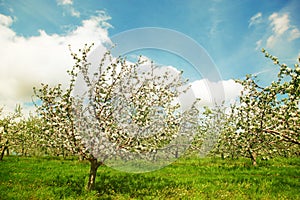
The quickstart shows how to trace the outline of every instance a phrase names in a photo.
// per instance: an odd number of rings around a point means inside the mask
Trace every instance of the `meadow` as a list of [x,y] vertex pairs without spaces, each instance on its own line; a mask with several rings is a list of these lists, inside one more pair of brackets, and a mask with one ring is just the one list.
[[85,190],[88,177],[89,167],[89,163],[85,161],[79,161],[75,158],[71,159],[64,159],[60,157],[27,157],[7,156],[0,164],[0,200],[11,199],[300,199],[300,158],[276,158],[266,161],[259,160],[257,167],[252,166],[250,160],[244,159],[198,158],[192,156],[181,158],[172,164],[156,171],[138,174],[121,172],[102,165],[98,170],[96,182],[96,190],[89,192]]

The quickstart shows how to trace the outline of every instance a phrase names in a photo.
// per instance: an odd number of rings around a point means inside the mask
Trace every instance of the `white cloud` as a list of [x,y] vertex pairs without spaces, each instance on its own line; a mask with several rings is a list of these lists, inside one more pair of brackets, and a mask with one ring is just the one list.
[[274,49],[280,46],[287,41],[291,42],[292,41],[298,38],[300,38],[300,32],[298,28],[290,24],[289,14],[285,13],[282,14],[278,13],[273,13],[273,14],[269,16],[270,25],[272,29],[271,35],[267,38],[266,44],[267,48]]
[[76,10],[75,9],[73,6],[73,0],[57,0],[57,5],[61,6],[72,16],[76,17],[80,17],[80,12]]
[[241,92],[243,88],[243,86],[238,83],[237,84],[234,80],[230,79],[231,80],[223,80],[221,83],[223,84],[225,95],[225,101],[227,102],[235,100],[239,97]]
[[57,0],[57,4],[60,5],[72,5],[73,4],[73,0]]
[[262,40],[258,40],[256,43],[256,48],[255,49],[256,51],[260,49],[262,45]]
[[[243,87],[232,79],[228,80],[224,80],[217,82],[210,82],[210,81],[206,79],[201,79],[203,80],[198,80],[191,83],[191,88],[195,97],[201,99],[200,104],[201,105],[214,105],[215,101],[217,100],[224,100],[227,103],[234,101],[239,96],[241,91]],[[223,99],[222,94],[223,93],[225,94],[225,98]],[[225,90],[223,91],[217,91],[221,89]],[[219,99],[215,99],[218,98],[218,95],[220,95]]]
[[80,17],[80,12],[76,11],[72,6],[70,9],[71,16],[78,17]]
[[267,48],[273,48],[275,46],[276,42],[277,40],[278,42],[278,36],[276,40],[276,36],[272,35],[268,37],[267,42]]
[[254,25],[258,24],[262,22],[262,13],[260,12],[256,14],[250,18],[249,22],[249,26],[247,27],[252,27],[250,26]]
[[26,37],[17,35],[10,27],[13,21],[10,16],[0,15],[1,24],[0,22],[0,58],[1,62],[0,73],[0,107],[5,106],[5,111],[12,111],[14,108],[16,103],[30,102],[33,92],[32,88],[42,82],[51,84],[66,83],[69,78],[65,70],[72,68],[73,62],[68,49],[68,45],[71,44],[73,51],[83,47],[84,45],[93,43],[97,46],[110,41],[107,30],[108,27],[104,27],[108,18],[103,12],[99,12],[97,16],[93,16],[89,19],[82,22],[82,25],[65,35],[54,34],[50,35],[41,29],[38,36]]
[[290,37],[288,38],[290,42],[291,41],[294,40],[298,38],[300,38],[300,33],[299,29],[295,28],[293,28],[290,33]]
[[275,35],[281,35],[289,29],[289,21],[290,23],[289,17],[287,13],[280,15],[278,13],[274,13],[268,17],[271,22],[272,29]]
[[0,25],[5,27],[9,27],[13,22],[13,20],[10,16],[6,16],[2,14],[0,14]]

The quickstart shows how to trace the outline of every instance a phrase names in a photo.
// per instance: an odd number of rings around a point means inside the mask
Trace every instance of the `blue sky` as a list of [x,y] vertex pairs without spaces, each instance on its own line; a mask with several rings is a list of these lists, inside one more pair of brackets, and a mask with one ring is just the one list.
[[[199,43],[209,54],[220,72],[222,79],[227,80],[235,78],[241,78],[250,73],[261,73],[261,79],[270,80],[275,74],[274,66],[259,51],[263,47],[286,63],[291,64],[295,63],[297,58],[300,54],[300,4],[298,0],[247,0],[241,1],[233,0],[136,0],[14,0],[0,0],[0,20],[2,29],[0,35],[3,44],[1,52],[7,52],[0,55],[0,59],[5,56],[7,62],[2,63],[0,69],[0,84],[10,82],[9,86],[0,85],[0,89],[4,90],[8,87],[19,92],[1,92],[0,101],[7,106],[12,98],[20,99],[29,94],[31,86],[46,78],[51,82],[59,81],[60,74],[67,68],[54,66],[51,71],[50,61],[45,63],[36,61],[36,57],[44,58],[39,48],[44,45],[45,55],[55,55],[63,64],[69,62],[57,56],[68,56],[68,54],[57,55],[51,52],[62,52],[61,46],[67,46],[67,43],[75,44],[103,41],[109,40],[113,35],[135,28],[148,27],[158,27],[171,29],[181,32]],[[26,69],[30,63],[33,70],[39,71],[36,76],[31,74]],[[24,52],[26,57],[26,62],[19,64]],[[6,57],[17,58],[15,63]],[[56,50],[55,44],[60,45],[60,50]],[[19,83],[20,79],[27,84]],[[18,89],[18,85],[23,87],[27,88]],[[31,75],[34,81],[29,81]],[[19,50],[23,47],[23,53]],[[192,71],[189,76],[193,76]]]

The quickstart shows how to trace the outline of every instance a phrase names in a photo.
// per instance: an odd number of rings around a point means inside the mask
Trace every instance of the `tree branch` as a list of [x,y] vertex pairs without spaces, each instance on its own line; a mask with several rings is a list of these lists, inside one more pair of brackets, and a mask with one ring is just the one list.
[[287,135],[282,133],[282,132],[277,131],[268,129],[264,129],[263,131],[271,134],[275,136],[279,136],[283,137],[286,142],[289,142],[300,145],[300,141],[293,138]]

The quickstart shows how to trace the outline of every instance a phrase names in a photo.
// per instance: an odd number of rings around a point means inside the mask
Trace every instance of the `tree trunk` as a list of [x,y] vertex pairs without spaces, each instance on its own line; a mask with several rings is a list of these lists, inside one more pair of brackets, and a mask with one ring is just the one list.
[[6,146],[6,153],[8,157],[10,154],[8,146]]
[[224,161],[225,157],[225,156],[223,152],[221,153],[221,157]]
[[250,156],[253,166],[257,166],[257,157],[256,153],[250,150],[249,151]]
[[78,157],[79,161],[83,161],[84,160],[84,156],[80,154],[79,155]]
[[179,156],[179,152],[178,147],[176,147],[175,158],[177,159]]
[[0,161],[2,161],[4,156],[5,151],[9,148],[6,146],[2,146],[3,149],[2,149],[0,157]]
[[22,143],[21,155],[24,156],[25,152],[24,145]]
[[96,158],[90,158],[89,160],[91,165],[90,166],[90,171],[89,176],[88,185],[87,189],[90,191],[94,189],[95,189],[95,183],[97,171],[98,167],[102,164],[98,162]]

